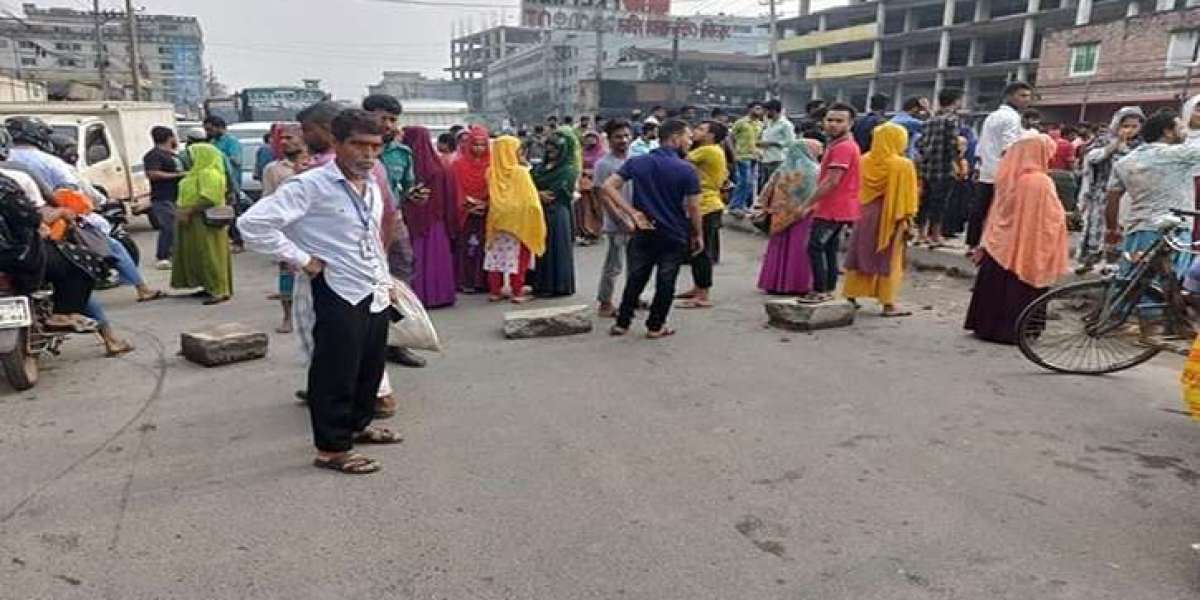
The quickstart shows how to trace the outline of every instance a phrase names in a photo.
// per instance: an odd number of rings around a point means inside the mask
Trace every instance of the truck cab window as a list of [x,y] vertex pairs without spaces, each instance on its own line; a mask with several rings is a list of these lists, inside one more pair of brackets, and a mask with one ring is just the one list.
[[85,137],[86,157],[86,161],[89,166],[101,162],[110,158],[111,152],[105,130],[104,125],[93,125],[88,129]]

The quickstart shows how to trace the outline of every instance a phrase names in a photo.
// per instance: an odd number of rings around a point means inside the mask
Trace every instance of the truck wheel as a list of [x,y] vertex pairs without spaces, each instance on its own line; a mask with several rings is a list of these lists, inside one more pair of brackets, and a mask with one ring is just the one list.
[[23,391],[33,388],[37,383],[39,376],[39,367],[37,357],[31,354],[29,346],[29,328],[24,328],[19,333],[17,343],[13,351],[6,355],[0,360],[6,377],[11,386],[18,391]]

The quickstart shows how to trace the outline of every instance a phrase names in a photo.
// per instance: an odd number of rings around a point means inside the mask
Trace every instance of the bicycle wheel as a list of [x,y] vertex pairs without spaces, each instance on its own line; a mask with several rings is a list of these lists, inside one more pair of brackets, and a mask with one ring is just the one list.
[[[1099,326],[1098,320],[1109,299],[1111,288],[1109,281],[1096,280],[1079,282],[1055,288],[1039,297],[1022,312],[1017,322],[1017,339],[1019,348],[1026,358],[1044,368],[1061,373],[1096,375],[1110,373],[1130,368],[1148,360],[1159,352],[1159,348],[1142,343],[1140,337],[1140,317],[1136,308],[1111,309],[1110,323]],[[1153,288],[1144,291],[1149,301],[1160,302],[1162,294]]]

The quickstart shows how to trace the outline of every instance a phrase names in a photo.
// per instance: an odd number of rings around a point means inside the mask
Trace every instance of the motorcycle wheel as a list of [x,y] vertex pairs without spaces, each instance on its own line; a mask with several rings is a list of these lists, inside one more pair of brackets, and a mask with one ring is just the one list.
[[127,235],[117,240],[123,245],[130,255],[135,265],[140,266],[140,250],[139,248],[132,238]]
[[29,331],[26,327],[20,331],[16,346],[13,351],[3,357],[0,361],[7,380],[13,388],[19,391],[24,391],[32,388],[38,383],[39,371],[38,359],[30,352],[29,343]]

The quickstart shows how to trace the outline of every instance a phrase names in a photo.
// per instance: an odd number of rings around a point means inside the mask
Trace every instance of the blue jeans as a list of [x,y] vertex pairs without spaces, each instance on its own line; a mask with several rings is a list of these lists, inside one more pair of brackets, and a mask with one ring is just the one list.
[[98,322],[99,325],[103,326],[109,323],[103,308],[97,297],[93,293],[90,297],[82,314]]
[[122,244],[110,236],[105,236],[108,247],[117,265],[115,265],[120,277],[120,281],[126,284],[136,286],[144,284],[144,280],[137,266],[128,252]]
[[736,180],[737,184],[733,192],[729,208],[733,210],[746,209],[752,205],[754,200],[755,184],[758,178],[757,171],[757,162],[752,160],[737,160],[736,165]]

